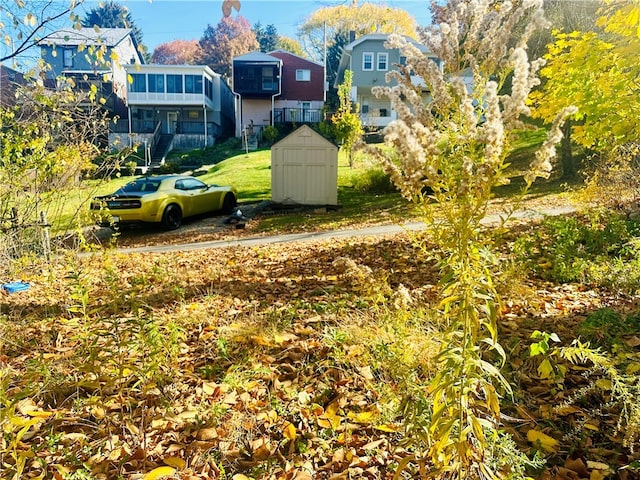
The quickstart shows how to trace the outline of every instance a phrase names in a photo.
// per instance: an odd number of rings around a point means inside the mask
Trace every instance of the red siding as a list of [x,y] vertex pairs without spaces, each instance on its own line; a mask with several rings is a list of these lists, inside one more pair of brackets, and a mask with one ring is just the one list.
[[[322,101],[324,98],[323,87],[324,89],[324,67],[318,64],[289,53],[282,51],[269,52],[271,56],[281,59],[283,63],[282,70],[282,94],[277,98],[281,100],[314,101]],[[296,69],[301,69],[310,70],[310,81],[296,81]]]

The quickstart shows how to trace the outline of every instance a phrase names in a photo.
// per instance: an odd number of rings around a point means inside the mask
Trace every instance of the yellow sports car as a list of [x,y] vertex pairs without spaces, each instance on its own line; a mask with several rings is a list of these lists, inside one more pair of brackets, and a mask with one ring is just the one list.
[[173,230],[179,228],[184,218],[219,211],[230,215],[237,203],[237,197],[232,188],[227,186],[208,185],[195,177],[182,175],[158,175],[138,178],[124,185],[112,194],[94,198],[90,208],[96,214],[97,222],[103,226],[118,226],[136,224],[160,224],[165,230]]

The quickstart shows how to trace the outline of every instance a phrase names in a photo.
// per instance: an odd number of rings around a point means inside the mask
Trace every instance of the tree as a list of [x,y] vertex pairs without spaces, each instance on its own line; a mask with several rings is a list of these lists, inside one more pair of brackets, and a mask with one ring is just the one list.
[[336,80],[341,57],[343,52],[343,48],[349,43],[349,34],[345,32],[339,32],[331,45],[327,50],[326,69],[326,76],[329,87],[327,94],[327,106],[331,109],[337,109],[339,102],[335,87],[333,86]]
[[158,45],[155,49],[151,58],[152,63],[169,65],[192,64],[196,64],[201,54],[200,50],[200,46],[197,40],[174,40]]
[[338,110],[331,120],[337,142],[346,150],[350,166],[353,166],[353,147],[358,141],[362,137],[363,131],[359,116],[357,112],[357,105],[354,106],[351,100],[351,93],[353,73],[351,70],[345,70],[344,81],[338,88],[339,106]]
[[304,52],[301,45],[297,40],[287,37],[279,35],[277,44],[276,48],[282,50],[286,51],[304,58],[305,56]]
[[79,17],[75,12],[84,0],[70,0],[53,4],[48,0],[35,0],[27,2],[22,1],[4,2],[0,10],[2,17],[0,24],[0,32],[2,36],[0,62],[4,62],[11,59],[15,61],[26,56],[29,51],[54,31],[58,29],[61,23],[71,22],[76,27],[80,25]]
[[126,28],[131,29],[138,45],[138,48],[142,55],[148,60],[148,49],[143,43],[143,35],[141,30],[135,23],[127,7],[110,0],[101,4],[96,8],[91,9],[85,16],[81,22],[83,27],[96,28],[94,27],[105,28]]
[[[442,61],[440,65],[428,58],[410,42],[398,35],[390,35],[388,48],[400,48],[407,65],[389,73],[390,85],[373,88],[375,95],[389,98],[398,117],[384,129],[385,148],[370,144],[366,150],[378,157],[405,197],[419,203],[429,230],[429,245],[416,240],[416,245],[437,259],[440,268],[439,301],[433,312],[437,323],[445,326],[442,334],[436,374],[428,385],[417,387],[407,402],[405,409],[415,455],[405,461],[401,469],[412,463],[416,473],[425,472],[431,478],[448,479],[525,478],[524,466],[529,459],[506,447],[508,439],[501,430],[500,397],[510,392],[510,386],[498,369],[506,360],[506,353],[499,343],[497,325],[500,303],[496,282],[498,261],[488,245],[482,226],[494,188],[505,181],[506,158],[529,110],[526,98],[538,83],[537,74],[542,62],[528,60],[527,43],[535,30],[545,26],[541,0],[449,0],[437,24],[426,31],[422,42]],[[560,112],[525,176],[528,186],[539,176],[548,177],[563,118],[574,110],[568,109]],[[416,76],[422,79],[433,100],[425,102],[424,87],[415,82]],[[461,74],[472,71],[472,81],[467,83]],[[527,25],[518,36],[513,35],[519,25]]]
[[[554,111],[569,105],[577,105],[578,111],[572,118],[572,130],[567,130],[567,145],[569,132],[574,140],[585,148],[600,152],[606,152],[619,145],[636,141],[640,132],[640,121],[636,113],[640,108],[640,87],[637,82],[640,72],[636,54],[640,49],[640,3],[609,0],[604,3],[597,22],[599,29],[589,32],[555,32],[555,42],[549,46],[546,66],[540,71],[545,80],[544,87],[532,96],[535,116],[548,122],[552,121]],[[576,171],[569,144],[564,148],[563,165],[567,177]]]
[[227,79],[231,78],[233,58],[257,49],[259,45],[255,34],[251,29],[249,22],[243,17],[239,15],[236,17],[226,16],[222,18],[215,28],[208,24],[208,26],[199,42],[201,53],[198,62],[205,64]]
[[272,24],[268,25],[263,28],[259,21],[251,28],[255,34],[260,47],[260,51],[265,53],[273,51],[277,48],[279,36],[276,27]]
[[[48,254],[48,246],[38,241],[45,219],[52,224],[58,233],[70,232],[82,224],[82,214],[87,204],[80,205],[76,212],[67,211],[63,224],[60,210],[67,204],[65,197],[79,179],[88,174],[97,176],[99,165],[98,158],[101,153],[98,144],[107,129],[109,120],[106,112],[95,99],[96,89],[82,94],[74,90],[72,83],[65,84],[61,82],[53,92],[36,82],[18,89],[19,107],[0,109],[0,197],[0,255],[4,260],[2,268],[10,268],[12,261],[19,260],[22,255]],[[93,187],[85,192],[89,197],[96,192]]]
[[369,33],[396,33],[417,38],[416,25],[415,19],[404,10],[370,3],[359,4],[356,0],[349,5],[343,5],[321,8],[313,12],[298,29],[298,36],[307,55],[317,61],[322,61],[324,56],[325,42],[327,47],[331,47],[338,34],[347,35],[352,31],[357,37]]
[[541,57],[547,52],[547,46],[554,41],[552,31],[555,30],[567,33],[575,31],[591,31],[595,25],[600,0],[544,0],[545,15],[550,23],[550,28],[540,30],[534,34],[529,42],[529,50],[532,56]]

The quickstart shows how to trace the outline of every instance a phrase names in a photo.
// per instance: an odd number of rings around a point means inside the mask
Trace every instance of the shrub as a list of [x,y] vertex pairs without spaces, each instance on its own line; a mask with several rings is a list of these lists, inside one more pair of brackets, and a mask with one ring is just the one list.
[[279,132],[277,128],[271,125],[268,125],[263,128],[262,134],[262,138],[268,143],[266,144],[272,145],[277,140],[279,136]]
[[373,167],[353,176],[353,185],[356,190],[360,192],[373,193],[380,193],[378,194],[397,192],[398,190],[391,180],[390,176],[379,167]]
[[128,161],[125,165],[127,174],[131,176],[135,174],[135,171],[137,167],[137,162],[134,160],[130,160],[132,161]]

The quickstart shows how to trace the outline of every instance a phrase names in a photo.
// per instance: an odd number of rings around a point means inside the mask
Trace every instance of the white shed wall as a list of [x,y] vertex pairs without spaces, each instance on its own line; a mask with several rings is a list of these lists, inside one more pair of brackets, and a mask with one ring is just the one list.
[[273,146],[271,152],[272,201],[279,203],[284,203],[288,202],[306,205],[337,205],[337,173],[338,151],[337,147],[308,127],[303,126]]

